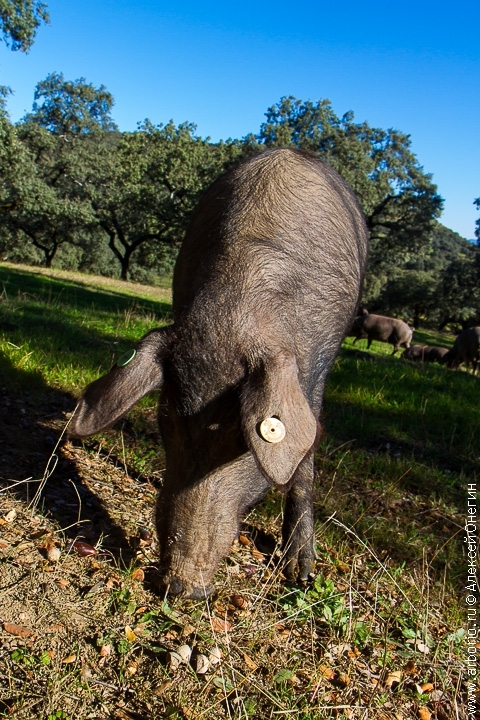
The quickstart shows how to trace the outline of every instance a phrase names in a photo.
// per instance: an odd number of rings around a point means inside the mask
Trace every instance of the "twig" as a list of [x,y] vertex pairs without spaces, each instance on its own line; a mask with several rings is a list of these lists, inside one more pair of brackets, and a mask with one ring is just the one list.
[[[36,508],[42,492],[49,478],[50,478],[54,471],[58,462],[58,456],[56,452],[65,434],[68,427],[74,416],[79,405],[78,402],[71,416],[65,425],[49,458],[42,478],[40,482],[40,485],[33,499],[28,507],[33,509]],[[52,459],[53,461],[53,467],[52,464]]]

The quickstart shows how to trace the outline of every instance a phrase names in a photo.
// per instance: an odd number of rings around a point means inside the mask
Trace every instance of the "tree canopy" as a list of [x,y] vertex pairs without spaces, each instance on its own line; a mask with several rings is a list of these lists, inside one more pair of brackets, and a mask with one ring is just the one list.
[[[442,326],[452,322],[463,325],[480,322],[480,218],[476,225],[477,246],[437,223],[442,202],[429,175],[423,171],[410,147],[409,136],[396,130],[384,130],[355,122],[352,112],[337,117],[328,99],[313,103],[285,97],[269,110],[258,134],[217,144],[199,136],[192,123],[156,125],[146,119],[134,132],[119,132],[112,117],[113,97],[104,86],[95,87],[82,78],[70,82],[60,73],[52,73],[36,87],[32,111],[14,126],[5,109],[6,93],[0,93],[0,251],[3,258],[104,274],[152,283],[159,274],[171,271],[192,211],[206,187],[234,161],[274,146],[298,147],[314,153],[336,168],[354,189],[365,212],[371,236],[371,254],[362,301],[370,310],[403,317],[417,325],[426,321]],[[480,210],[480,197],[474,201]]]
[[3,40],[8,47],[15,51],[19,50],[23,52],[28,52],[32,45],[37,31],[42,22],[49,23],[49,16],[46,4],[40,0],[0,0],[0,40]]
[[86,82],[85,78],[81,78],[74,81],[65,80],[62,73],[50,73],[46,79],[38,83],[35,90],[32,112],[25,116],[24,121],[36,123],[55,134],[71,134],[75,135],[97,131],[110,131],[118,129],[111,117],[111,111],[114,104],[114,98],[103,85],[97,88]]
[[365,214],[371,237],[370,260],[371,266],[378,266],[404,259],[410,253],[416,253],[428,243],[434,219],[440,215],[443,203],[430,176],[424,172],[410,148],[411,144],[409,136],[394,129],[385,130],[372,127],[366,122],[356,123],[351,111],[340,117],[336,115],[329,100],[321,99],[317,103],[305,102],[290,96],[283,98],[266,112],[266,122],[262,125],[257,140],[267,147],[297,147],[317,154],[337,170],[356,192]]

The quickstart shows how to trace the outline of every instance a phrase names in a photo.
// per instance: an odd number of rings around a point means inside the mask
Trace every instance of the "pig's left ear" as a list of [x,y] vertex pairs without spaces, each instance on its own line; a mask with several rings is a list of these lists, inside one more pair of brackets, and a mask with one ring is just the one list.
[[297,365],[294,356],[282,351],[272,358],[265,361],[249,374],[241,392],[242,426],[248,446],[255,456],[262,471],[271,483],[278,486],[284,486],[289,482],[300,462],[312,447],[315,441],[317,429],[317,423],[299,383]]
[[171,327],[168,328],[153,330],[141,339],[136,348],[128,351],[122,355],[108,374],[96,380],[87,387],[78,405],[70,423],[69,431],[72,436],[83,437],[94,434],[112,424],[123,415],[142,397],[163,383],[163,361],[170,345]]

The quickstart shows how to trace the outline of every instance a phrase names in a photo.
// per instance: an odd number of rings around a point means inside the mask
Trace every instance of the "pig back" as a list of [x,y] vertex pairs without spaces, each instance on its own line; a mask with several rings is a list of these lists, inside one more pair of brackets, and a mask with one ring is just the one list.
[[357,307],[367,254],[367,231],[360,208],[351,190],[336,172],[318,159],[296,150],[281,149],[266,152],[238,165],[217,180],[206,193],[194,215],[180,252],[174,274],[173,301],[175,322],[180,326],[194,325],[197,340],[216,346],[237,356],[253,345],[289,348],[296,354],[302,374],[307,374],[313,363],[328,369]]

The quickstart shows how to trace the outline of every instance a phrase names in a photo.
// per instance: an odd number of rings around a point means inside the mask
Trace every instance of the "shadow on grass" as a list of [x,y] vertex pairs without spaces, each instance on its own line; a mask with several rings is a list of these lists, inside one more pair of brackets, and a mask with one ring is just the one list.
[[[4,293],[0,297],[0,331],[12,349],[16,349],[19,355],[17,365],[24,362],[22,355],[34,354],[33,366],[43,366],[46,377],[52,377],[53,382],[63,383],[62,375],[71,371],[71,375],[81,377],[75,381],[70,378],[65,385],[84,384],[82,376],[83,369],[89,382],[88,373],[97,374],[110,368],[114,361],[146,331],[164,323],[171,316],[171,307],[168,302],[140,299],[103,288],[96,291],[83,287],[80,283],[68,282],[0,266],[0,288],[3,282]],[[133,314],[140,322],[129,323]]]
[[59,438],[65,421],[65,413],[74,410],[76,401],[70,394],[46,386],[40,373],[30,373],[14,368],[8,359],[0,352],[0,505],[2,493],[7,492],[25,503],[31,503],[48,466],[55,467],[45,485],[37,504],[47,516],[57,521],[61,528],[68,528],[65,533],[66,538],[82,538],[94,545],[103,534],[109,537],[105,544],[116,558],[128,563],[134,555],[124,531],[110,515],[105,505],[97,495],[91,491],[79,474],[76,462],[65,452],[62,443],[56,450],[56,466],[52,459],[52,454]]
[[415,468],[405,476],[403,483],[406,489],[419,493],[423,491],[421,466],[438,470],[438,480],[427,492],[434,492],[448,502],[458,501],[465,491],[460,476],[472,477],[479,469],[479,448],[477,439],[480,434],[480,379],[468,374],[429,364],[413,364],[395,357],[363,356],[344,348],[328,380],[323,421],[331,443],[339,446],[345,443],[370,455],[387,454],[394,460],[410,461]]
[[[133,297],[103,286],[97,290],[87,287],[80,281],[59,279],[0,265],[0,292],[11,299],[17,296],[29,297],[52,307],[59,306],[68,306],[83,311],[94,310],[104,312],[116,311],[121,313],[129,311],[134,303],[136,308],[141,312],[155,314],[159,317],[169,317],[171,313],[171,304],[166,301]],[[88,276],[85,276],[85,282],[88,283]]]

